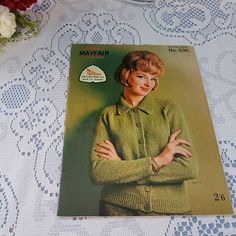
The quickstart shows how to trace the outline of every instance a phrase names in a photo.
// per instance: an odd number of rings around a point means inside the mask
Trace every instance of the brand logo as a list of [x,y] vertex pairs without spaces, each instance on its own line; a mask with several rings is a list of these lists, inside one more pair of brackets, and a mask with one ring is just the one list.
[[87,83],[95,82],[93,83],[105,82],[106,80],[106,76],[103,70],[99,67],[94,65],[91,65],[89,66],[83,70],[79,77],[79,80],[82,82],[89,82]]

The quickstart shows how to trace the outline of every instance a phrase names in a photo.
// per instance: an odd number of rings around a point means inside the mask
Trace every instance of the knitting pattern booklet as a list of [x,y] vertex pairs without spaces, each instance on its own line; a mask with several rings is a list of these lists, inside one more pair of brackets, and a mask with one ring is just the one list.
[[[105,209],[114,207],[115,215],[126,216],[129,208],[138,215],[162,215],[169,214],[213,215],[232,214],[232,209],[211,116],[207,101],[195,52],[193,46],[169,45],[103,45],[73,44],[71,53],[64,140],[63,158],[58,211],[58,216],[100,216],[105,203]],[[161,59],[164,68],[157,77],[149,77],[153,74],[146,70],[140,75],[135,73],[141,70],[137,66],[138,60],[145,61],[144,56],[133,60],[129,69],[123,60],[130,52],[135,52],[154,55]],[[134,108],[130,105],[124,91],[136,91],[133,76],[143,83],[154,83],[149,95],[148,87],[141,86],[144,99]],[[171,161],[160,168],[154,157],[162,155],[169,143],[173,140],[177,142],[176,150]],[[109,147],[113,147],[117,154],[116,159],[109,158]],[[180,133],[173,136],[173,132],[178,132],[178,125],[182,127]],[[182,139],[191,142],[191,146],[185,143]],[[181,132],[191,135],[182,137]],[[119,209],[123,209],[124,213],[119,213]],[[129,73],[124,76],[123,71]],[[98,141],[100,136],[104,140]],[[120,71],[117,76],[118,67]]]

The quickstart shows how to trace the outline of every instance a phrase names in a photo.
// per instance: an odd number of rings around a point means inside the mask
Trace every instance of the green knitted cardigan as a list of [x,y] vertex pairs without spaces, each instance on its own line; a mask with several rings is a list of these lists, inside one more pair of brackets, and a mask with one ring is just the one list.
[[[167,144],[170,136],[175,130],[182,129],[181,135],[177,138],[182,138],[191,142],[188,126],[182,111],[175,103],[165,100],[160,99],[149,93],[135,109],[129,107],[122,95],[117,104],[106,107],[101,114],[98,121],[91,156],[91,179],[94,184],[99,184],[104,185],[101,200],[117,205],[133,209],[138,209],[147,212],[152,211],[158,213],[183,213],[191,210],[187,194],[186,193],[184,181],[191,179],[196,178],[198,174],[198,166],[195,154],[192,158],[187,158],[180,155],[176,155],[172,162],[168,165],[162,168],[157,173],[152,170],[151,158],[160,154]],[[122,160],[109,160],[99,157],[95,151],[96,145],[104,140],[110,140],[116,148],[118,154]],[[188,150],[193,151],[185,146]]]

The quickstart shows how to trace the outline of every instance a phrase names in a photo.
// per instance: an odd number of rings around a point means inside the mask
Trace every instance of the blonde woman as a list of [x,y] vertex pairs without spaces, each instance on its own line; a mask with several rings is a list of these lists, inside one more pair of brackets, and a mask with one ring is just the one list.
[[191,145],[191,139],[185,118],[180,108],[174,103],[170,101],[160,99],[153,95],[159,87],[159,81],[164,72],[164,68],[162,60],[154,53],[147,51],[133,51],[126,55],[117,70],[115,79],[123,85],[123,92],[116,104],[106,107],[101,114],[98,121],[91,157],[91,175],[93,183],[104,185],[104,187],[101,198],[100,211],[100,215],[131,215],[184,214],[191,214],[191,208],[185,188],[185,181],[197,177],[197,166],[196,157],[192,156]]

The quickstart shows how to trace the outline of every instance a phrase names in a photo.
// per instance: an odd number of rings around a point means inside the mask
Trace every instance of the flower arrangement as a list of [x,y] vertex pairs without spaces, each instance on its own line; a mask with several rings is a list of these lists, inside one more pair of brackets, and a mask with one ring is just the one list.
[[36,21],[32,21],[30,20],[28,15],[23,14],[23,12],[30,8],[31,6],[37,2],[37,0],[0,0],[0,48],[5,45],[17,40],[30,38],[38,32],[38,24]]

